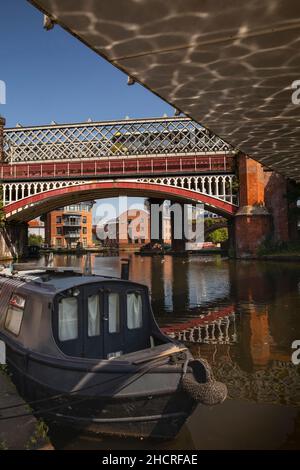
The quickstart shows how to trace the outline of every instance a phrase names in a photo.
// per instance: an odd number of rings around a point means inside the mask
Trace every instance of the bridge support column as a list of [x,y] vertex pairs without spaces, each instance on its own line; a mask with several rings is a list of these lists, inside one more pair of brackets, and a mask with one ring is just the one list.
[[26,256],[27,252],[28,240],[28,223],[8,223],[1,229],[0,236],[0,258],[4,259],[19,258]]
[[289,182],[286,178],[273,171],[264,171],[265,181],[265,203],[272,216],[272,239],[274,243],[286,242],[289,241],[290,236],[289,231],[289,212],[287,195]]
[[163,244],[163,207],[164,199],[149,198],[150,220],[150,237],[152,243],[158,243]]
[[242,154],[239,158],[240,207],[235,216],[235,229],[234,233],[235,243],[235,255],[239,258],[255,256],[260,246],[270,234],[271,230],[271,216],[265,205],[264,176],[263,168],[261,164]]
[[[185,229],[185,218],[187,215],[185,209],[185,204],[176,202],[176,206],[181,209],[180,214],[175,211],[171,210],[171,238],[172,250],[177,252],[181,252],[185,251],[186,247],[186,241],[184,227]],[[178,226],[180,223],[180,227]]]
[[225,249],[228,249],[229,256],[232,256],[233,253],[235,253],[235,222],[234,218],[232,218],[227,220],[228,240],[228,242],[225,242]]

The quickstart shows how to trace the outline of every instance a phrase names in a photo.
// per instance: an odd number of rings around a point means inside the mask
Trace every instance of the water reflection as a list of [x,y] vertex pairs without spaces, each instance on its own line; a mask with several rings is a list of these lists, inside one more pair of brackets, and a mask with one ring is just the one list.
[[[256,262],[248,261],[235,262],[217,257],[159,257],[142,257],[131,255],[131,279],[148,285],[151,292],[154,313],[159,324],[171,335],[185,342],[196,357],[206,357],[212,365],[216,376],[227,384],[230,398],[222,406],[214,408],[198,407],[176,440],[168,444],[168,448],[186,449],[225,448],[300,448],[300,368],[291,363],[291,342],[300,338],[300,266],[295,263]],[[59,448],[104,448],[139,447],[144,448],[161,447],[157,444],[126,440],[126,445],[118,440],[88,440],[74,436],[66,442],[62,440],[60,432],[56,432],[54,437]],[[92,264],[95,272],[111,276],[120,275],[120,257],[110,257],[92,256]],[[55,266],[71,265],[84,268],[84,257],[62,255],[54,257]]]

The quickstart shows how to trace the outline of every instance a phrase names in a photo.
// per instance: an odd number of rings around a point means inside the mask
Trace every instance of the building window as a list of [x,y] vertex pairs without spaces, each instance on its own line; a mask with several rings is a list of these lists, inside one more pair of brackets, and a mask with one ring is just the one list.
[[56,246],[60,247],[62,244],[62,239],[60,238],[56,238]]
[[77,298],[73,297],[68,297],[60,300],[59,304],[58,321],[58,336],[60,341],[75,340],[78,336],[78,307]]
[[86,247],[87,245],[87,238],[83,238],[83,246]]
[[116,293],[110,293],[108,296],[108,314],[109,320],[108,318],[109,326],[108,324],[109,333],[118,333],[120,330],[120,318],[119,299],[119,295]]
[[87,218],[84,216],[82,219],[82,223],[85,224],[87,223]]
[[57,227],[56,229],[56,233],[57,235],[61,235],[62,233],[62,227]]
[[134,329],[141,328],[142,326],[142,299],[141,294],[132,292],[134,293],[128,293],[127,296],[127,327],[130,329]]
[[22,321],[25,304],[25,298],[16,294],[13,294],[10,299],[5,321],[5,328],[12,333],[17,336],[19,335]]
[[92,295],[88,297],[88,336],[91,337],[96,336],[100,334],[100,314],[99,299],[99,295]]
[[87,227],[84,227],[82,228],[83,234],[87,234]]
[[61,216],[57,216],[56,219],[56,224],[61,224],[62,223],[62,219]]

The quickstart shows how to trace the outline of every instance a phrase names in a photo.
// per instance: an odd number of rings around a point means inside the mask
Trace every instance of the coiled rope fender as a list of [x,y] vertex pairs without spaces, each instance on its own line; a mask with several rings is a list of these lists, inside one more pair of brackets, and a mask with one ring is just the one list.
[[[203,359],[191,360],[187,359],[184,364],[181,382],[181,386],[186,393],[197,402],[207,405],[214,405],[222,403],[227,398],[227,389],[226,385],[215,380],[210,366],[207,361]],[[189,366],[192,370],[192,374],[186,372]]]

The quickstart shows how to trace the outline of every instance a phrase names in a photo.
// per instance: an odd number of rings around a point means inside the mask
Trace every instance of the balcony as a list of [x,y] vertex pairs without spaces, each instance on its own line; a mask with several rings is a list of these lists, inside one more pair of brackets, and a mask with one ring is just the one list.
[[80,232],[69,232],[64,235],[64,236],[66,239],[69,238],[73,239],[80,238]]
[[80,227],[81,225],[81,221],[80,219],[75,221],[71,220],[62,221],[62,225],[65,227]]

